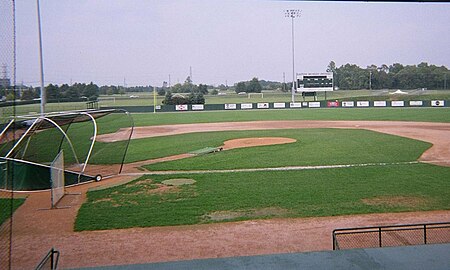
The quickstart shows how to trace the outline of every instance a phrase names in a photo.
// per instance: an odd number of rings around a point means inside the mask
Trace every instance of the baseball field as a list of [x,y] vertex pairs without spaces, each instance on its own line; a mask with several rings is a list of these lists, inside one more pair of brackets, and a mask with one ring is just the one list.
[[[137,114],[133,115],[136,126],[122,175],[98,182],[70,188],[82,195],[66,195],[61,202],[71,208],[48,211],[36,211],[38,205],[45,205],[49,200],[47,192],[32,193],[15,213],[16,220],[27,220],[15,223],[16,235],[14,261],[21,266],[26,266],[29,259],[39,257],[32,247],[39,241],[43,247],[51,243],[63,252],[62,267],[74,267],[150,262],[173,260],[330,249],[331,230],[339,227],[396,224],[415,222],[449,221],[450,215],[450,108],[420,108],[414,109],[374,108],[369,109],[320,109],[300,110]],[[114,152],[114,136],[121,130],[104,130],[98,139],[106,151]],[[100,171],[109,167],[108,160],[95,160]],[[57,224],[49,231],[48,224]],[[201,151],[213,148],[217,151]],[[19,256],[25,249],[26,255]]]

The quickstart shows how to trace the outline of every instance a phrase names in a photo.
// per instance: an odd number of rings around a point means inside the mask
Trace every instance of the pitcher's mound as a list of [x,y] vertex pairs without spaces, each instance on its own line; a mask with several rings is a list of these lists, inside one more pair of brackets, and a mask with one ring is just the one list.
[[297,141],[297,140],[289,138],[279,137],[261,137],[257,138],[245,138],[229,140],[224,142],[223,148],[224,150],[238,148],[250,147],[261,146],[273,145],[282,144],[293,143]]

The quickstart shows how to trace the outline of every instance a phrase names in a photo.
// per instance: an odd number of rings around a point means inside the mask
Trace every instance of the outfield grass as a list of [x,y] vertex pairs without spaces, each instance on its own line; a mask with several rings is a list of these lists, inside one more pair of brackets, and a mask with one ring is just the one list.
[[409,165],[397,165],[299,171],[236,173],[216,173],[175,176],[196,179],[196,184],[158,192],[160,182],[174,176],[146,176],[127,184],[103,190],[88,192],[88,200],[80,209],[75,225],[76,231],[191,224],[277,217],[297,217],[330,216],[356,214],[450,209],[450,168],[423,164],[411,164]]
[[137,113],[132,115],[136,126],[166,125],[177,124],[220,122],[254,121],[287,120],[368,120],[373,121],[377,120],[388,121],[450,122],[450,108],[444,108],[349,108],[293,109],[271,110],[233,111],[186,112],[166,113]]
[[11,216],[11,214],[25,202],[25,199],[19,198],[21,199],[17,198],[12,200],[9,198],[0,198],[0,225]]
[[343,129],[285,129],[283,130],[243,131],[231,132],[217,132],[197,133],[169,136],[162,138],[150,138],[133,141],[130,151],[129,159],[148,159],[148,157],[161,157],[189,152],[206,147],[217,147],[227,140],[240,138],[263,137],[283,137],[296,139],[296,143],[235,149],[208,154],[180,160],[160,163],[144,166],[151,170],[198,170],[255,168],[297,166],[348,164],[391,162],[405,162],[417,160],[422,153],[432,144],[401,137],[365,130]]

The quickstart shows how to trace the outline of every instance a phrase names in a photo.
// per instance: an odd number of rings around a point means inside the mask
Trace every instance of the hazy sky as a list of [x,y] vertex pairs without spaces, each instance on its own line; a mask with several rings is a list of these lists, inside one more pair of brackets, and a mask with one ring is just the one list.
[[[93,82],[102,85],[107,84],[124,85],[124,80],[128,86],[152,84],[159,86],[171,76],[171,85],[186,80],[191,65],[194,83],[225,84],[231,85],[242,80],[249,80],[255,76],[260,79],[282,81],[284,71],[289,81],[292,77],[291,19],[284,16],[284,9],[302,9],[301,17],[295,19],[295,58],[296,72],[324,72],[331,59],[339,66],[348,63],[353,63],[363,67],[373,64],[378,65],[398,62],[404,64],[417,64],[424,61],[430,64],[450,66],[450,3],[368,3],[273,1],[214,1],[208,0],[200,1],[103,0],[40,0],[43,38],[45,83]],[[16,1],[17,41],[17,83],[39,85],[38,43],[36,1]]]

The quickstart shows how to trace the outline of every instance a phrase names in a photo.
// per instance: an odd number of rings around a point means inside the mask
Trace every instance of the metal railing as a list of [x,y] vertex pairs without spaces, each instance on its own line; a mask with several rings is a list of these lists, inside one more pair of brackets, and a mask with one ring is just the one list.
[[400,246],[430,244],[450,243],[450,222],[442,222],[440,223],[412,224],[402,225],[379,226],[352,228],[336,229],[332,231],[333,250],[360,248],[372,248],[377,247]]
[[42,270],[46,269],[55,270],[57,269],[60,253],[59,251],[52,248],[46,255],[38,265],[35,269],[38,270]]

